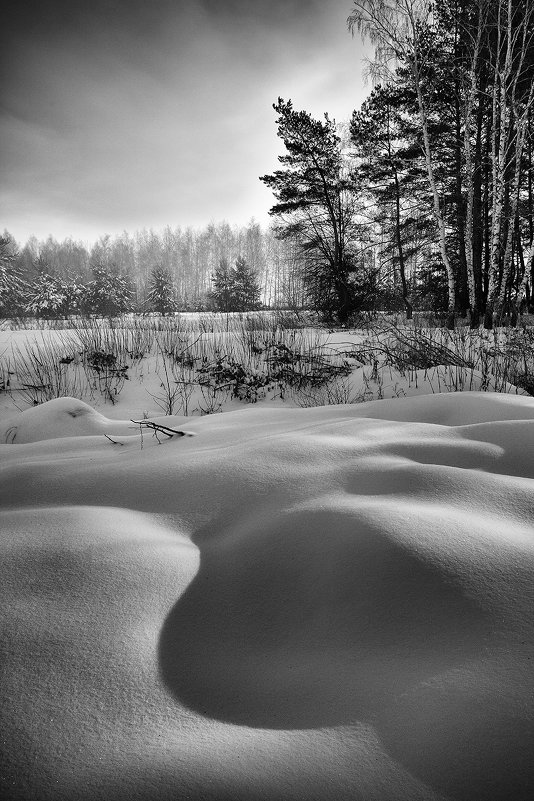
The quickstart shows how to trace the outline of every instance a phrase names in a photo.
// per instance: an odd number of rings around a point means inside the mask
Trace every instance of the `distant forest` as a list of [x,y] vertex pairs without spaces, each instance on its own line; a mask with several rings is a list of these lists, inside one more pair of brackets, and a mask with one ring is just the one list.
[[223,261],[231,266],[242,257],[257,277],[263,303],[269,306],[303,306],[304,292],[296,264],[298,257],[296,242],[280,241],[271,229],[265,230],[253,219],[246,227],[231,226],[226,222],[212,223],[201,229],[167,227],[160,232],[144,229],[131,234],[126,232],[118,236],[103,235],[90,249],[80,242],[69,239],[60,242],[51,237],[41,242],[33,237],[21,248],[6,231],[3,237],[11,242],[11,270],[16,271],[20,279],[30,285],[41,275],[84,286],[93,280],[95,270],[103,270],[114,276],[125,276],[130,282],[132,306],[138,310],[149,309],[148,298],[154,271],[159,268],[168,274],[172,282],[177,310],[195,310],[209,308],[209,295],[213,288],[213,279]]

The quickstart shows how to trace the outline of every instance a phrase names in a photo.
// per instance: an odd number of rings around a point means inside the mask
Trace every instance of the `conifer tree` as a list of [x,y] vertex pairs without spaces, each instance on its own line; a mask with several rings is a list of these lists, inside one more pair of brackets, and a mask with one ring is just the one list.
[[284,143],[286,154],[278,158],[283,168],[259,179],[272,190],[277,202],[269,212],[279,220],[277,232],[281,238],[296,237],[299,243],[304,265],[304,279],[317,301],[325,300],[324,312],[342,323],[346,322],[356,306],[356,298],[354,277],[356,262],[354,249],[356,224],[355,213],[355,197],[342,155],[341,144],[334,121],[325,114],[324,121],[317,121],[307,112],[294,110],[291,102],[280,99],[272,106],[278,115],[278,135]]
[[56,276],[52,275],[45,269],[40,269],[37,275],[28,287],[25,306],[27,312],[35,317],[47,319],[57,317],[63,315],[67,300],[68,295],[63,281]]
[[236,310],[235,285],[234,278],[227,259],[221,258],[212,277],[212,288],[209,294],[209,298],[216,310],[227,313]]
[[0,316],[6,317],[18,314],[22,309],[24,305],[24,298],[25,284],[22,278],[22,271],[16,266],[17,254],[17,249],[15,243],[6,231],[0,238]]
[[149,279],[147,300],[147,304],[150,309],[163,315],[172,314],[177,308],[176,292],[173,280],[170,271],[159,265],[153,268]]
[[408,271],[408,263],[413,251],[410,235],[415,219],[419,217],[417,197],[420,193],[420,159],[419,148],[412,148],[406,124],[406,105],[413,100],[405,89],[386,85],[376,87],[359,110],[353,113],[350,128],[351,140],[355,148],[355,154],[359,161],[359,172],[361,188],[369,202],[368,219],[378,233],[380,244],[377,251],[381,266],[387,266],[395,284],[399,275],[402,299],[407,319],[413,317]]
[[89,283],[84,300],[84,305],[89,313],[105,316],[115,316],[130,310],[132,306],[132,298],[133,292],[129,279],[101,266],[96,266],[93,270],[93,280]]
[[234,304],[237,311],[248,311],[257,310],[261,305],[260,300],[261,292],[257,276],[253,269],[249,266],[244,258],[241,256],[236,259],[234,270],[232,272],[232,277]]

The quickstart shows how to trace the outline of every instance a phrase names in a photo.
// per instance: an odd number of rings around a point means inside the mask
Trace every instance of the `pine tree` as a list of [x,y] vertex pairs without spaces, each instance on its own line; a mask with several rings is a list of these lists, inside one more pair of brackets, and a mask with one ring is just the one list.
[[61,316],[64,312],[67,300],[67,291],[62,281],[45,270],[40,270],[38,274],[30,284],[27,293],[25,306],[28,313],[35,317],[46,319]]
[[412,318],[412,306],[408,278],[409,231],[416,203],[415,180],[418,176],[418,168],[406,137],[405,111],[408,98],[404,90],[388,85],[375,88],[360,110],[353,113],[350,128],[351,139],[360,162],[359,173],[361,189],[369,200],[368,218],[380,234],[380,245],[377,252],[382,266],[390,266],[394,286],[397,272],[400,279],[402,299],[407,318]]
[[212,278],[212,288],[209,294],[209,298],[215,309],[227,313],[236,310],[235,283],[233,275],[226,258],[221,258]]
[[87,291],[82,279],[78,276],[69,275],[64,279],[62,279],[62,286],[65,297],[64,305],[62,310],[64,315],[67,316],[78,313],[81,309],[84,295]]
[[236,261],[232,276],[234,301],[235,306],[237,311],[251,311],[259,309],[261,305],[260,301],[261,291],[257,275],[251,267],[249,267],[245,259],[240,256]]
[[96,266],[93,270],[93,280],[88,284],[83,303],[86,311],[92,314],[114,317],[132,309],[132,297],[133,293],[129,278],[116,274],[101,266]]
[[16,267],[17,251],[16,246],[9,234],[5,233],[0,239],[0,316],[6,317],[19,314],[22,310],[24,306],[24,298],[25,284],[23,281],[21,271]]
[[152,270],[149,280],[148,287],[147,304],[150,309],[163,315],[171,314],[176,311],[177,307],[176,292],[173,280],[170,271],[159,265]]
[[327,316],[336,318],[343,324],[356,309],[356,285],[354,278],[356,259],[354,250],[356,235],[356,214],[355,197],[342,155],[340,139],[336,132],[335,122],[326,115],[324,121],[317,121],[307,112],[294,110],[291,102],[280,98],[273,108],[278,114],[278,135],[283,141],[287,153],[278,159],[284,168],[259,179],[274,192],[277,202],[269,212],[279,219],[278,234],[281,238],[297,237],[305,267],[304,277],[311,294]]

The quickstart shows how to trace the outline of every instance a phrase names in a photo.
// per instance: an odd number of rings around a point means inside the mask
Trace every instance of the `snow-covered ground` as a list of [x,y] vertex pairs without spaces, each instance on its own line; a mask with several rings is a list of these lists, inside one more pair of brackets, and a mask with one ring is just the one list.
[[[87,328],[56,330],[0,330],[0,418],[57,396],[75,396],[112,419],[140,419],[163,414],[198,415],[236,410],[253,401],[265,407],[307,407],[457,391],[494,390],[526,395],[510,378],[510,370],[495,364],[500,345],[497,332],[488,339],[459,337],[452,343],[445,341],[453,357],[451,363],[439,363],[439,333],[422,334],[423,352],[409,358],[402,368],[396,363],[406,349],[412,349],[411,341],[400,343],[400,357],[388,358],[377,345],[391,338],[391,333],[373,335],[360,331],[343,331],[271,329],[265,331],[240,327],[228,331],[217,329],[229,321],[213,318],[214,331],[198,331],[193,320],[163,322],[170,327],[158,332],[142,319],[137,329],[135,321],[110,329],[105,321],[87,322]],[[519,365],[526,360],[526,349],[534,354],[532,331],[527,338],[514,344]],[[324,381],[314,382],[305,379],[322,373]],[[339,372],[328,375],[328,364],[336,365]],[[421,358],[430,360],[430,366],[419,365]],[[105,358],[113,359],[113,367],[106,366]],[[461,358],[455,363],[456,349]]]
[[0,797],[20,801],[224,801],[431,801],[527,801],[534,793],[533,647],[534,607],[534,398],[520,395],[464,392],[310,408],[258,403],[221,414],[159,420],[195,436],[157,438],[128,420],[139,412],[128,400],[96,411],[79,399],[62,398],[21,412],[6,406],[0,416],[0,586],[2,626],[0,696]]

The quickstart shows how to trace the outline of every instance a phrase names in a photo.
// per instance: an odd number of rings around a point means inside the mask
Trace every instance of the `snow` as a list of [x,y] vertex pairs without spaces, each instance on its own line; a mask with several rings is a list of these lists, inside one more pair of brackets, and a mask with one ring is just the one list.
[[[96,347],[115,353],[119,345],[106,341],[112,330],[120,341],[135,329],[109,329],[95,322],[87,331],[85,338],[73,329],[58,330],[44,329],[0,330],[0,416],[4,418],[51,396],[75,396],[106,417],[118,420],[138,420],[148,416],[152,419],[170,411],[180,417],[242,409],[246,402],[237,398],[227,377],[216,379],[213,374],[210,381],[228,387],[210,393],[211,387],[198,384],[200,374],[180,365],[167,354],[164,360],[155,343],[138,345],[145,353],[140,360],[122,352],[116,364],[126,368],[125,378],[93,372],[81,358],[81,350]],[[253,357],[243,350],[243,336],[247,342],[251,332],[221,331],[200,333],[193,329],[179,335],[190,344],[189,356],[193,351],[193,342],[198,344],[197,358],[202,353],[211,365],[227,353],[230,363],[234,358],[247,370],[242,389],[250,388],[251,397],[265,407],[301,407],[389,399],[393,400],[457,391],[478,391],[482,389],[527,396],[527,392],[490,373],[483,375],[478,369],[439,364],[425,369],[408,368],[401,370],[386,364],[383,358],[375,365],[364,365],[353,355],[366,341],[365,333],[356,331],[329,332],[317,329],[304,329],[292,332],[297,338],[293,344],[289,331],[284,332],[287,341],[296,353],[322,354],[333,362],[347,361],[350,373],[318,386],[290,384],[281,387],[275,379],[266,385],[254,384],[254,379],[269,369],[263,355]],[[270,338],[268,332],[256,331],[259,346]],[[176,348],[176,331],[169,345]],[[61,364],[60,359],[70,359],[70,364]],[[9,380],[9,391],[1,391]],[[44,385],[43,398],[38,385]],[[229,366],[228,359],[220,364]]]
[[0,417],[0,577],[2,636],[0,795],[18,801],[162,800],[407,801],[497,801],[530,799],[534,790],[532,681],[534,609],[534,400],[527,396],[461,392],[304,409],[255,405],[211,416],[157,418],[172,428],[187,428],[195,437],[157,437],[126,419],[111,419],[76,398],[61,398],[21,412],[5,410]]

